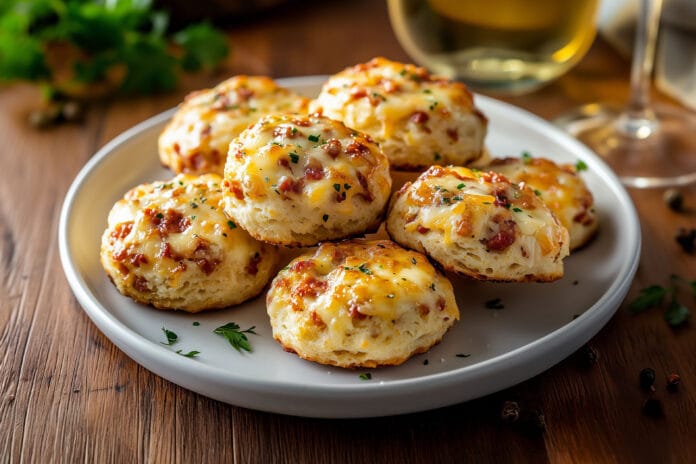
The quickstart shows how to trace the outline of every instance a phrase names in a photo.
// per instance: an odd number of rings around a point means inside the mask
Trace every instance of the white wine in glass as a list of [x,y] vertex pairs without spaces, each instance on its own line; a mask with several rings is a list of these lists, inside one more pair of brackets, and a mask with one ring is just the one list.
[[388,0],[390,19],[397,38],[406,51],[415,61],[439,74],[462,80],[474,89],[500,93],[515,94],[530,92],[563,74],[582,58],[593,42],[596,31],[595,20],[598,0]]
[[653,104],[650,100],[650,84],[662,5],[662,0],[641,0],[631,74],[631,92],[628,103],[621,109],[617,110],[610,105],[599,103],[588,104],[557,119],[556,124],[564,128],[600,155],[614,170],[624,185],[637,188],[658,188],[696,184],[696,114],[682,107],[660,104]]

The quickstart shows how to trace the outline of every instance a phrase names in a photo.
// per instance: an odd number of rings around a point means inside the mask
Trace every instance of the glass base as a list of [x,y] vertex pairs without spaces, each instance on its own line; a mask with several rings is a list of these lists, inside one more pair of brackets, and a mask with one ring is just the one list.
[[646,119],[628,117],[625,113],[616,108],[598,104],[588,104],[571,113],[557,118],[554,122],[584,143],[606,161],[626,186],[640,188],[651,188],[683,186],[696,183],[696,115],[685,109],[666,105],[655,105]]

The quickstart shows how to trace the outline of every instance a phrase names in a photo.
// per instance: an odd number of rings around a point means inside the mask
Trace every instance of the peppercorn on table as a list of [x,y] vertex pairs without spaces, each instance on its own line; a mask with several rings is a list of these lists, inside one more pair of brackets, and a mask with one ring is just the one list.
[[[233,51],[217,73],[184,76],[177,90],[166,94],[96,101],[87,107],[82,121],[39,130],[27,124],[27,114],[41,102],[38,89],[22,83],[0,86],[0,158],[3,162],[0,249],[1,280],[0,441],[0,455],[8,462],[60,461],[123,462],[689,462],[696,460],[696,362],[696,328],[689,322],[671,327],[696,309],[693,283],[696,278],[696,186],[675,191],[629,190],[641,221],[642,247],[639,267],[627,297],[612,319],[588,344],[552,368],[516,386],[468,402],[426,412],[369,419],[312,419],[261,412],[232,406],[192,392],[162,378],[140,366],[102,334],[82,310],[65,279],[59,257],[57,233],[61,202],[77,173],[99,148],[128,128],[179,103],[190,91],[211,87],[230,76],[240,74],[280,77],[328,74],[377,56],[409,62],[393,35],[384,3],[364,0],[352,2],[292,2],[241,21],[222,22]],[[549,120],[578,105],[594,101],[626,101],[629,63],[599,38],[581,64],[557,81],[530,95],[501,98]],[[242,347],[251,328],[227,326],[220,334]],[[173,344],[177,335],[166,330],[161,339]],[[503,307],[500,302],[490,301],[492,310]],[[655,100],[667,100],[662,94],[654,93]]]

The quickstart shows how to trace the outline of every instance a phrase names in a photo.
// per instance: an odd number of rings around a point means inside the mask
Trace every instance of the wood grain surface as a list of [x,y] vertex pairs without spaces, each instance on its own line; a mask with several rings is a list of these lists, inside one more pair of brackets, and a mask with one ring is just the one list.
[[[133,124],[177,104],[188,91],[212,85],[233,73],[266,74],[276,77],[330,73],[380,54],[400,61],[409,59],[394,38],[383,2],[362,1],[346,2],[292,2],[281,9],[228,27],[233,52],[222,70],[215,75],[186,77],[177,91],[169,94],[104,102],[90,107],[85,122],[38,131],[26,125],[26,114],[40,102],[36,88],[18,84],[0,88],[0,436],[0,462],[194,462],[287,463],[438,462],[593,462],[696,462],[696,329],[693,323],[675,331],[664,322],[658,309],[634,316],[623,305],[604,329],[590,342],[600,355],[597,364],[582,368],[574,355],[539,376],[505,391],[459,405],[419,414],[363,420],[318,420],[270,414],[230,406],[187,391],[147,371],[130,359],[97,330],[77,303],[63,275],[57,248],[57,228],[62,200],[75,175],[98,148]],[[665,207],[660,190],[630,192],[640,216],[643,238],[641,262],[628,298],[650,283],[666,284],[671,273],[696,279],[696,256],[684,253],[673,239],[679,227],[696,228],[696,189],[683,190],[690,212],[674,212]],[[599,40],[586,58],[566,76],[535,94],[505,99],[548,119],[582,103],[606,99],[622,102],[628,94],[628,63]],[[541,434],[501,422],[500,405],[510,398],[543,411],[547,429]],[[644,367],[653,367],[658,375],[654,397],[660,399],[665,415],[657,420],[640,413],[648,394],[638,387],[638,373]],[[664,377],[672,371],[681,374],[682,384],[676,393],[667,392]],[[683,300],[695,312],[694,298],[684,293]]]

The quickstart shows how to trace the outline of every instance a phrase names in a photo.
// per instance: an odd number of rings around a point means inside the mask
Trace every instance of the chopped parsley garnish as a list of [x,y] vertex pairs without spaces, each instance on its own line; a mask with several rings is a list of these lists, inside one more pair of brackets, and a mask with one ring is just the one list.
[[461,189],[465,187],[465,184],[463,183],[459,183],[461,184],[458,184],[456,188],[459,189]]
[[157,213],[156,216],[158,219],[162,219],[164,218],[164,214],[160,212],[161,213]]
[[435,152],[434,155],[434,160],[436,161],[441,160],[441,155],[437,152]]
[[504,306],[500,298],[495,298],[485,302],[484,304],[487,309],[492,309],[497,310],[504,309]]
[[319,140],[320,139],[318,135],[309,135],[308,138],[309,141],[314,142],[318,142]]
[[430,110],[433,111],[439,103],[437,102],[439,101],[434,101],[429,107]]
[[429,89],[425,89],[424,88],[423,93],[429,94],[433,92]]
[[540,197],[541,195],[542,197],[542,192],[540,190],[536,189],[534,189],[534,193],[535,195]]
[[292,152],[288,154],[292,163],[297,164],[299,160],[299,155],[293,152]]
[[349,190],[351,187],[351,185],[347,183],[346,184],[345,182],[343,186],[345,190]]
[[417,261],[415,257],[412,257],[411,260],[412,264],[415,264],[413,265],[417,264]]
[[196,208],[199,206],[194,202],[191,202],[190,204],[191,208],[195,209]]
[[190,351],[187,353],[183,353],[183,350],[179,349],[181,350],[177,350],[176,353],[182,356],[189,358],[193,358],[197,356],[201,352],[194,350]]
[[433,291],[437,290],[436,289],[435,283],[430,283],[432,284],[428,287]]
[[629,304],[628,309],[635,314],[651,308],[656,307],[662,304],[664,297],[667,293],[667,289],[659,285],[651,285],[651,286],[641,289],[638,297],[637,297]]
[[291,135],[295,135],[298,131],[299,130],[295,127],[292,127],[291,131]]
[[230,322],[213,330],[213,332],[226,338],[232,347],[239,352],[244,351],[251,352],[252,350],[247,334],[252,334],[259,335],[254,331],[255,325],[245,330],[240,331],[240,326],[234,322]]
[[362,263],[358,268],[359,271],[367,275],[372,275],[372,271],[368,268],[367,267],[367,263]]
[[169,330],[164,327],[161,328],[166,337],[167,341],[166,343],[164,342],[159,342],[162,344],[168,346],[170,346],[177,342],[178,338],[178,335],[172,331]]
[[194,326],[200,326],[200,322],[196,321],[195,321],[191,324]]
[[515,212],[520,212],[524,211],[522,209],[517,207],[513,207],[512,210]]
[[528,164],[531,162],[532,156],[529,152],[525,151],[521,153],[521,158],[524,164]]
[[678,284],[684,284],[689,290],[693,297],[696,297],[696,280],[689,281],[677,275],[671,274],[669,287],[666,288],[659,285],[651,285],[641,290],[639,296],[629,303],[628,309],[635,314],[651,308],[663,306],[664,297],[669,296],[669,303],[664,311],[663,316],[664,320],[672,327],[677,327],[682,325],[690,318],[691,314],[689,308],[677,300],[677,296]]
[[227,224],[230,230],[231,229],[236,229],[237,227],[236,223],[233,221],[228,219]]
[[579,172],[587,170],[588,168],[587,164],[584,161],[580,160],[579,159],[575,165],[575,168],[578,173]]
[[323,221],[326,222],[328,221],[329,217],[329,215],[328,214],[324,214],[322,217]]
[[333,188],[338,192],[340,191],[341,187],[341,185],[337,183],[335,183],[334,185],[333,183]]
[[362,380],[371,380],[372,378],[372,377],[371,373],[363,373],[359,375],[359,378]]
[[471,354],[465,353],[458,353],[454,356],[461,358],[466,358],[471,356]]

